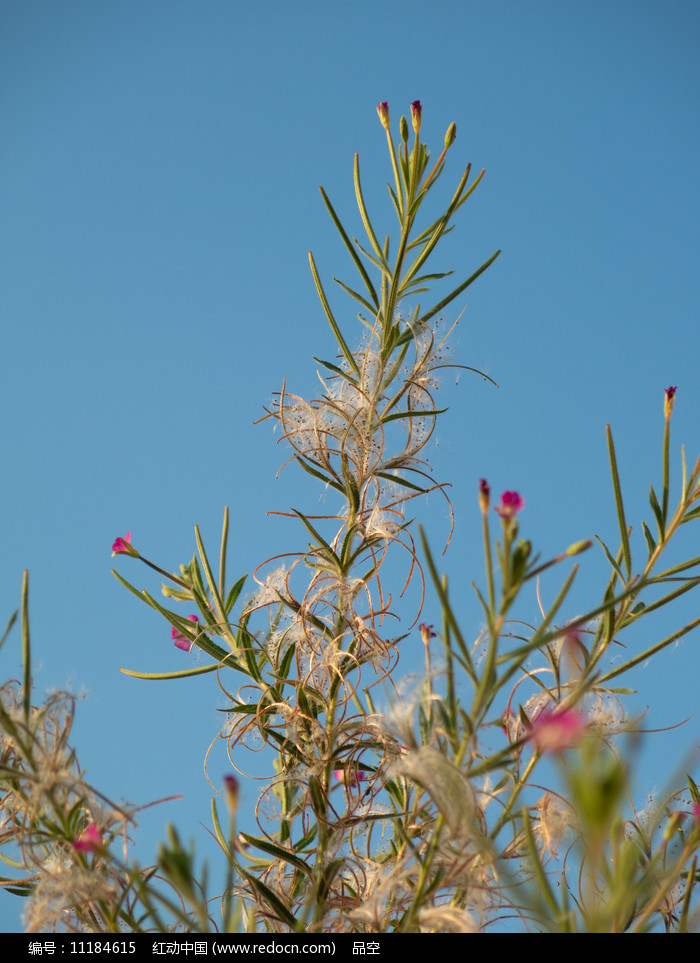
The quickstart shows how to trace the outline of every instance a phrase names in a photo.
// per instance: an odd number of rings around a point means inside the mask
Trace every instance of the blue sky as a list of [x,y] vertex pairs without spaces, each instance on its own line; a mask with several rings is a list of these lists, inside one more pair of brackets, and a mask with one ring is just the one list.
[[[446,377],[439,394],[450,407],[429,457],[440,479],[451,481],[458,528],[443,564],[461,597],[463,627],[476,638],[481,623],[467,586],[482,579],[476,486],[486,476],[495,492],[516,488],[527,498],[520,529],[546,557],[595,532],[617,544],[603,429],[612,423],[636,539],[648,511],[648,483],[659,479],[664,387],[679,385],[671,443],[693,462],[700,451],[698,204],[700,12],[695,2],[470,2],[233,2],[39,2],[1,6],[0,54],[2,319],[4,442],[2,609],[7,619],[19,603],[22,570],[29,568],[36,691],[66,687],[83,694],[73,737],[89,779],[106,794],[141,804],[183,792],[184,799],[145,811],[137,838],[141,861],[150,861],[166,822],[173,821],[207,853],[209,788],[201,764],[225,703],[212,677],[152,685],[119,674],[119,666],[163,672],[189,659],[171,646],[168,627],[110,576],[112,541],[129,530],[141,551],[169,570],[192,557],[194,524],[215,544],[224,504],[232,506],[230,571],[244,573],[271,556],[306,544],[293,524],[265,512],[318,505],[318,492],[292,469],[275,474],[286,457],[267,424],[253,425],[283,381],[300,395],[316,393],[315,355],[329,357],[333,344],[308,271],[310,248],[329,289],[332,274],[351,281],[351,265],[320,199],[321,183],[352,232],[360,231],[352,184],[352,156],[359,151],[367,200],[380,224],[391,217],[384,186],[391,174],[375,104],[387,99],[394,121],[420,98],[424,139],[438,150],[449,122],[458,124],[442,191],[455,185],[467,160],[488,172],[443,247],[440,263],[465,277],[499,247],[498,261],[445,315],[450,322],[466,307],[452,344],[457,361],[485,370],[501,387],[467,374]],[[648,711],[648,728],[671,726],[696,712],[698,632],[635,676],[631,711]],[[673,764],[698,738],[697,718],[653,740],[643,791],[663,786]],[[601,554],[584,557],[571,615],[594,603],[606,573]],[[443,506],[432,499],[419,512],[436,547],[447,532]],[[114,560],[125,577],[157,593],[158,579],[127,558]],[[19,928],[19,900],[0,893],[0,930]],[[358,329],[352,304],[337,290],[332,299],[351,341]],[[4,678],[20,670],[17,632],[1,651]],[[668,619],[677,627],[698,614],[692,593]],[[652,623],[636,642],[649,646],[664,628]],[[536,618],[535,598],[524,600],[523,618]],[[245,787],[242,805],[253,807],[258,788]],[[222,754],[210,772],[216,782],[226,770]],[[680,551],[696,555],[692,530]]]

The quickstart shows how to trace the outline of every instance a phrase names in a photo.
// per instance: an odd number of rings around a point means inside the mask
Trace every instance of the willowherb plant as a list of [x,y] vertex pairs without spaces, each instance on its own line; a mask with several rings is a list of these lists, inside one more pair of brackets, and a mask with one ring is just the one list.
[[[616,554],[600,541],[612,572],[599,601],[583,614],[567,615],[567,597],[578,568],[574,566],[538,625],[528,626],[514,616],[519,599],[543,573],[592,547],[587,539],[542,563],[518,529],[523,496],[507,490],[496,507],[500,535],[493,541],[490,486],[482,479],[477,498],[483,524],[486,587],[476,590],[487,627],[471,645],[421,528],[419,551],[406,506],[421,495],[447,487],[435,481],[423,452],[441,412],[432,400],[438,369],[447,366],[445,336],[437,335],[437,316],[495,260],[497,252],[439,302],[404,314],[402,305],[453,272],[428,272],[427,261],[484,174],[470,185],[468,165],[444,213],[422,224],[423,203],[441,176],[457,130],[451,123],[436,163],[420,138],[422,111],[418,101],[411,104],[411,124],[402,116],[395,145],[386,102],[377,108],[387,139],[393,179],[389,189],[398,224],[395,238],[377,234],[364,201],[357,156],[354,167],[355,194],[367,241],[351,239],[322,188],[323,200],[359,275],[359,289],[337,282],[358,304],[362,337],[350,337],[338,323],[310,254],[311,273],[338,349],[334,360],[319,360],[322,391],[308,400],[283,388],[261,420],[274,420],[295,464],[337,500],[333,510],[321,516],[294,508],[278,513],[299,520],[306,544],[295,554],[272,558],[254,570],[254,593],[243,599],[245,576],[227,584],[228,513],[226,509],[217,574],[195,527],[197,554],[174,575],[143,557],[128,536],[115,540],[112,553],[139,558],[166,578],[163,595],[199,611],[182,615],[114,574],[128,589],[168,619],[174,644],[185,652],[196,646],[212,661],[159,678],[215,672],[227,700],[227,720],[219,735],[230,749],[267,747],[271,776],[256,809],[258,832],[236,833],[238,782],[226,777],[227,827],[213,806],[214,828],[226,861],[226,879],[220,907],[207,896],[206,883],[174,831],[158,856],[158,875],[114,858],[109,843],[133,812],[106,817],[80,779],[60,795],[63,817],[55,817],[56,793],[34,777],[17,775],[12,712],[3,708],[0,721],[10,740],[3,786],[25,786],[7,824],[35,875],[14,887],[38,899],[46,850],[60,835],[74,860],[96,859],[104,886],[82,914],[68,897],[54,924],[105,932],[113,928],[296,932],[472,932],[494,928],[513,917],[521,928],[579,931],[689,930],[697,923],[696,853],[700,843],[700,795],[694,781],[642,816],[628,801],[628,767],[615,738],[630,738],[639,726],[624,713],[625,690],[609,684],[700,624],[699,618],[613,667],[608,654],[622,632],[700,583],[699,557],[664,569],[662,555],[681,525],[700,517],[700,459],[688,476],[684,462],[679,506],[670,509],[669,433],[676,388],[665,390],[661,498],[650,490],[656,533],[642,522],[648,558],[635,569],[611,431],[607,437],[621,542]],[[422,612],[399,613],[396,601],[415,577],[425,595],[425,570],[442,610],[442,626],[418,626],[425,654],[425,677],[409,692],[396,680],[397,644],[415,630]],[[407,562],[406,580],[394,588],[384,563],[395,554]],[[393,692],[391,709],[378,713],[372,689]],[[34,739],[25,753],[29,772],[35,766],[42,740]],[[28,674],[22,687],[26,726],[30,686]]]

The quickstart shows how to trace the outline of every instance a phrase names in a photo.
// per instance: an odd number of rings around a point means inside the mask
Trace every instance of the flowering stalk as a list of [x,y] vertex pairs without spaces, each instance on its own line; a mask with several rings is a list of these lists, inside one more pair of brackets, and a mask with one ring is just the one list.
[[[425,679],[383,714],[376,710],[370,689],[380,683],[391,692],[401,642],[419,621],[422,600],[406,633],[394,639],[386,634],[397,592],[386,585],[385,560],[403,554],[409,569],[402,593],[422,569],[406,507],[415,497],[445,488],[434,481],[423,452],[441,413],[431,396],[447,349],[432,320],[493,262],[498,252],[444,298],[402,314],[401,307],[452,272],[425,273],[427,260],[484,173],[468,188],[468,165],[447,208],[426,227],[417,226],[423,202],[441,175],[457,129],[450,124],[437,162],[430,168],[420,101],[411,104],[412,147],[408,121],[401,117],[399,145],[393,143],[388,102],[379,104],[378,117],[386,134],[395,185],[389,189],[399,226],[393,239],[375,230],[364,200],[357,156],[354,165],[355,194],[366,239],[364,247],[344,228],[323,188],[322,199],[358,273],[357,287],[337,282],[358,305],[364,338],[358,347],[337,319],[310,253],[311,272],[338,350],[332,360],[315,359],[323,373],[320,396],[307,400],[283,387],[262,420],[274,419],[295,463],[338,502],[323,516],[294,509],[275,513],[302,525],[305,548],[267,561],[252,573],[257,588],[232,615],[244,581],[226,586],[227,511],[225,515],[218,580],[196,528],[197,554],[178,578],[170,575],[163,594],[200,612],[185,617],[119,579],[170,622],[173,640],[195,644],[212,658],[210,665],[171,676],[214,670],[230,701],[224,736],[232,760],[252,741],[269,749],[274,772],[256,808],[260,832],[245,834],[245,853],[233,839],[232,792],[228,791],[229,835],[215,818],[215,831],[227,862],[223,928],[235,927],[233,907],[240,906],[240,925],[272,932],[470,931],[500,916],[502,906],[568,932],[664,915],[673,885],[700,844],[700,832],[684,841],[676,864],[669,853],[684,831],[680,815],[666,822],[660,847],[636,825],[647,862],[634,861],[618,825],[627,769],[606,752],[616,733],[629,728],[619,694],[605,684],[688,632],[700,619],[606,672],[602,661],[623,630],[700,583],[700,576],[685,574],[700,557],[658,572],[662,550],[681,525],[700,516],[700,460],[684,485],[677,511],[668,509],[668,432],[675,388],[666,391],[662,504],[651,491],[658,537],[643,526],[649,552],[640,575],[636,577],[612,435],[607,436],[621,544],[615,555],[601,542],[612,572],[601,602],[567,620],[568,594],[579,569],[567,561],[592,546],[586,539],[542,563],[518,532],[523,496],[511,489],[492,507],[486,480],[479,485],[487,588],[478,595],[487,628],[470,644],[421,528],[426,564],[441,611],[444,673],[430,652],[438,633],[424,621],[419,628],[425,651]],[[173,836],[160,862],[202,927],[205,904],[197,895],[192,858]],[[547,866],[568,832],[584,840],[576,867],[564,866],[562,895],[550,884]],[[572,777],[568,787],[547,787],[540,801],[533,798],[545,756]],[[572,911],[568,888],[578,869],[606,887],[606,902],[585,891]],[[542,602],[538,576],[560,564],[570,568],[554,601]],[[525,592],[536,591],[542,617],[533,626],[514,616]],[[536,883],[534,899],[520,897],[522,879],[510,887],[514,862]],[[500,534],[492,554],[489,515],[492,508],[500,516]],[[587,787],[588,752],[601,766],[595,786]],[[246,679],[244,688],[226,687],[226,667]],[[604,807],[606,778],[615,788],[613,813]],[[126,538],[117,554],[137,554]],[[195,638],[187,621],[200,620]]]
[[677,386],[672,386],[665,389],[664,410],[664,419],[665,425],[664,429],[663,452],[663,497],[662,517],[664,529],[666,525],[668,514],[669,490],[669,453],[670,431],[670,421],[673,410]]

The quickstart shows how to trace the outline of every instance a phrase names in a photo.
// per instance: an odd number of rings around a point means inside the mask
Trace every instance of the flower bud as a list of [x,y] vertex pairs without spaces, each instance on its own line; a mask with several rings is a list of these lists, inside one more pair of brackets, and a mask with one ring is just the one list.
[[416,136],[420,132],[421,126],[422,107],[420,101],[417,100],[411,103],[411,112],[413,129]]
[[390,123],[389,114],[389,106],[388,102],[380,102],[377,107],[378,116],[383,127],[387,130],[389,130]]
[[445,141],[444,143],[445,149],[448,149],[454,142],[456,138],[456,125],[453,121],[449,126],[445,136]]
[[402,115],[400,121],[400,132],[401,138],[404,143],[407,143],[409,138],[409,132],[406,117]]
[[231,775],[226,775],[223,780],[226,794],[226,800],[229,811],[232,816],[235,815],[238,806],[239,784],[235,776]]
[[479,504],[482,514],[487,514],[490,501],[490,488],[485,479],[480,479],[479,488]]
[[672,386],[665,389],[664,412],[665,420],[669,420],[673,411],[674,402],[677,386]]
[[433,626],[425,624],[420,624],[419,628],[423,642],[426,647],[429,646],[430,640],[431,638],[435,638],[436,634],[433,630]]

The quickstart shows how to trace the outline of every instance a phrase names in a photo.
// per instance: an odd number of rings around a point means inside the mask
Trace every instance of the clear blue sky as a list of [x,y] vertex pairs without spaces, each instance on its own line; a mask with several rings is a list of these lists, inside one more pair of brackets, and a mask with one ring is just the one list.
[[[425,139],[438,150],[449,122],[458,124],[444,188],[454,185],[467,161],[488,173],[443,248],[441,264],[466,276],[499,247],[504,253],[446,318],[467,307],[453,343],[457,361],[488,371],[500,389],[466,373],[447,377],[439,392],[450,407],[430,456],[438,477],[452,482],[458,530],[443,563],[463,599],[463,627],[475,637],[481,624],[466,587],[481,576],[476,486],[486,476],[495,492],[516,488],[527,498],[520,528],[546,556],[596,532],[617,544],[603,427],[613,424],[634,532],[648,512],[648,482],[658,480],[664,387],[679,385],[672,438],[692,462],[700,451],[698,208],[700,9],[694,0],[539,0],[356,2],[88,2],[39,0],[0,8],[0,151],[4,450],[2,613],[6,619],[19,603],[22,569],[29,568],[36,690],[66,687],[83,693],[73,739],[90,780],[106,794],[140,803],[183,792],[184,800],[145,811],[138,836],[140,859],[148,863],[169,819],[206,851],[209,796],[201,761],[226,705],[211,674],[195,681],[149,684],[119,674],[119,666],[161,672],[194,660],[172,647],[167,625],[119,586],[109,568],[156,593],[160,581],[132,559],[110,559],[112,541],[129,530],[141,551],[170,570],[192,557],[194,523],[215,543],[224,504],[232,507],[232,571],[251,571],[265,558],[306,544],[292,522],[264,515],[269,509],[316,508],[318,492],[291,468],[274,478],[286,456],[267,424],[252,426],[286,375],[289,390],[316,393],[314,354],[328,358],[333,344],[308,271],[307,251],[313,249],[322,276],[351,279],[351,266],[317,193],[321,183],[355,232],[352,156],[359,150],[368,202],[390,218],[384,187],[390,173],[375,104],[387,99],[394,119],[420,98]],[[696,711],[700,636],[697,632],[633,679],[639,690],[629,709],[648,712],[649,728],[673,725]],[[655,739],[648,788],[662,786],[670,764],[699,739],[697,717],[681,730]],[[605,570],[599,556],[589,553],[570,615],[595,601]],[[443,507],[435,500],[419,510],[436,547],[447,531]],[[0,893],[0,930],[18,929],[20,903]],[[3,678],[19,672],[18,632],[2,651]],[[355,309],[339,290],[333,302],[353,341]],[[692,595],[671,619],[674,626],[695,616],[700,604]],[[658,623],[641,634],[639,645],[654,642]],[[226,770],[220,753],[210,775],[217,781]],[[255,804],[257,787],[244,789],[243,806]]]

